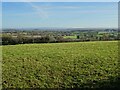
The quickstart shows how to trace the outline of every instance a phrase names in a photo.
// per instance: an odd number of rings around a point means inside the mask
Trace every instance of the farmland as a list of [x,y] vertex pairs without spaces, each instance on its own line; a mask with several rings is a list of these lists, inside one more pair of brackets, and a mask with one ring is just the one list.
[[69,38],[76,39],[78,37],[75,35],[73,36],[65,36],[62,38]]
[[49,29],[46,31],[40,29],[36,30],[32,29],[32,31],[28,29],[29,30],[24,30],[20,29],[22,30],[17,29],[13,30],[15,29],[10,30],[12,29],[3,30],[2,35],[3,36],[0,36],[2,39],[2,45],[11,45],[20,44],[41,43],[50,43],[67,42],[76,42],[93,41],[109,41],[120,40],[120,33],[116,30],[118,29],[100,29],[100,31],[98,27],[98,29],[93,29],[91,30],[87,29],[83,30],[81,29],[77,29],[76,31],[75,27],[73,30],[69,29],[67,31],[67,29],[59,31],[55,30],[51,31],[51,29]]
[[78,42],[62,43],[34,44],[27,44],[13,45],[1,46],[0,48],[4,49],[3,50],[2,55],[3,55],[2,68],[2,72],[3,72],[2,76],[3,82],[2,81],[3,87],[4,88],[72,88],[76,87],[80,88],[85,87],[91,88],[104,87],[114,87],[118,86],[117,77],[119,77],[118,72],[118,42],[116,41],[96,41],[94,42]]

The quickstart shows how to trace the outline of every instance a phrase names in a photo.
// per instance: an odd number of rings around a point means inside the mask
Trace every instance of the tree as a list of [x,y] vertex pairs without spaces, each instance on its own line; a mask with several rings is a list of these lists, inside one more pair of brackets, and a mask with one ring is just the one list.
[[80,37],[81,36],[77,35],[77,39],[80,39]]

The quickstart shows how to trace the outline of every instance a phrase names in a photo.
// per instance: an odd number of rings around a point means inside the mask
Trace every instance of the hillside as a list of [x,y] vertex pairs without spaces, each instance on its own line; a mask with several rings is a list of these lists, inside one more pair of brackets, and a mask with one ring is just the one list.
[[80,88],[85,87],[89,88],[106,87],[118,87],[118,83],[117,78],[119,77],[118,72],[118,42],[116,41],[101,41],[99,42],[76,42],[68,43],[38,44],[31,44],[13,45],[1,46],[3,50],[3,62],[2,60],[3,65],[2,70],[3,74],[3,88],[71,88],[76,87]]

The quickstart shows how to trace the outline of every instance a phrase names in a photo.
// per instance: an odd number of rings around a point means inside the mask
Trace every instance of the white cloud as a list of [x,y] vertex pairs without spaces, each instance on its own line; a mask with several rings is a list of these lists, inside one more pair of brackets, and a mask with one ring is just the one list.
[[[36,5],[31,2],[27,2],[28,0],[24,0],[32,7],[41,18],[48,18],[48,15],[46,11],[42,9],[44,9],[44,8]],[[34,0],[29,0],[29,1],[33,1]]]
[[40,6],[41,8],[48,9],[76,9],[81,7],[79,6],[55,6],[47,5],[43,5],[45,6]]

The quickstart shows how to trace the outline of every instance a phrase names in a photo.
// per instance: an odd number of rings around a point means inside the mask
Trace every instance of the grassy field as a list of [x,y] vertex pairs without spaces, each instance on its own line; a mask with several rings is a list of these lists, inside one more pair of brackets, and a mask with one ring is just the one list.
[[66,36],[62,37],[65,38],[76,39],[78,37],[75,35],[73,36]]
[[16,88],[14,87],[23,88],[40,88],[64,88],[85,87],[91,88],[102,87],[114,87],[118,84],[117,80],[118,74],[118,42],[116,41],[103,41],[105,42],[99,41],[101,42],[80,42],[66,43],[46,44],[32,44],[18,45],[14,45],[2,46],[3,52],[3,62],[2,60],[3,66],[3,88]]

